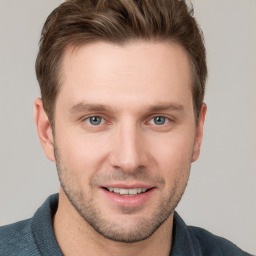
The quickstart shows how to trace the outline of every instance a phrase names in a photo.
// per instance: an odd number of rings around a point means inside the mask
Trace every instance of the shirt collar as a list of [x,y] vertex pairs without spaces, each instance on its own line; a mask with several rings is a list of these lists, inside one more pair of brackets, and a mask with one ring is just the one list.
[[179,216],[177,212],[174,213],[173,230],[173,241],[172,248],[170,256],[183,256],[187,255],[194,256],[202,256],[202,252],[201,251],[200,246],[197,240],[194,236],[189,230],[187,226],[180,216]]
[[32,233],[34,237],[37,246],[42,256],[48,256],[50,255],[61,256],[63,255],[60,249],[55,236],[53,228],[53,218],[57,210],[58,206],[58,194],[54,194],[47,198],[47,199],[44,203],[37,211],[33,217],[32,222]]
[[[58,206],[58,194],[53,194],[55,195],[51,195],[37,211],[34,216],[32,220],[32,233],[38,248],[41,254],[47,256],[52,255],[61,256],[63,255],[60,249],[55,236],[53,228],[53,218],[57,210]],[[177,212],[174,213],[173,230],[173,239],[172,248],[170,256],[184,256],[188,255],[193,256],[201,256],[202,254],[199,244],[196,238],[190,232],[184,221],[180,217]]]

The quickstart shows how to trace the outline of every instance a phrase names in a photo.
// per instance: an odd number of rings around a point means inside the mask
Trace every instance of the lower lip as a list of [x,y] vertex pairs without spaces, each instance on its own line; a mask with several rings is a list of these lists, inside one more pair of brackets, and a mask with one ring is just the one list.
[[128,196],[122,195],[112,192],[109,191],[103,188],[101,188],[101,189],[108,199],[112,201],[115,205],[125,207],[136,207],[140,206],[149,200],[155,190],[155,188],[153,188],[143,193],[137,194],[138,195]]

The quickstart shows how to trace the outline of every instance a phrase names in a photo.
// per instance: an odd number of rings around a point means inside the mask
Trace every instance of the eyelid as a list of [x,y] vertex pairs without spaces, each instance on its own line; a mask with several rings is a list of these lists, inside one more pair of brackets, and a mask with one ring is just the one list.
[[105,123],[106,123],[106,121],[103,117],[94,115],[90,116],[89,116],[84,119],[84,121],[88,123],[90,125],[94,126],[94,125],[93,125],[89,122],[90,118],[94,117],[101,118],[101,121],[99,125],[95,125],[96,126],[99,126]]
[[[113,124],[113,122],[108,120],[110,118],[105,117],[105,114],[99,113],[93,113],[84,116],[80,118],[81,121],[85,123],[85,121],[92,117],[99,117],[103,119],[103,122],[101,124],[93,126],[93,125],[88,122],[86,122],[87,126],[96,127],[94,128],[105,125]],[[157,125],[159,126],[163,126],[169,124],[171,122],[175,122],[175,117],[168,115],[170,114],[153,113],[155,114],[151,114],[146,120],[145,124],[149,125],[149,122],[155,118],[156,117],[163,117],[167,119],[167,122],[162,125]],[[152,125],[156,125],[157,126],[156,124],[152,124]]]
[[[108,125],[112,124],[112,122],[108,120],[108,119],[104,114],[100,113],[92,113],[87,115],[86,115],[82,117],[81,118],[80,120],[88,127],[96,129],[97,128]],[[90,124],[88,120],[90,120],[88,119],[92,117],[97,117],[102,118],[103,122],[102,123],[98,125],[94,125]]]
[[[167,117],[163,116],[156,116],[152,118],[148,121],[153,125],[160,126],[162,126],[167,125],[170,121],[171,120]],[[163,124],[159,124],[153,123],[156,121],[153,119],[157,118],[158,117],[164,118],[164,123]]]
[[155,114],[149,115],[151,116],[147,119],[148,121],[146,122],[148,122],[157,117],[163,117],[167,119],[167,120],[171,122],[175,121],[175,118],[174,117],[167,114],[155,113],[157,114]]
[[84,115],[79,119],[83,120],[90,119],[88,118],[95,117],[99,117],[105,120],[106,120],[106,119],[103,114],[99,113],[91,113],[89,114]]

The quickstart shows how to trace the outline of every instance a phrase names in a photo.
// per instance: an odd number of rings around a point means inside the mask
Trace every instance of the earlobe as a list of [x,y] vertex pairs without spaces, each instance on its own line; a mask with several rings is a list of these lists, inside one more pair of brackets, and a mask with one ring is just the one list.
[[44,109],[42,101],[39,97],[34,102],[34,118],[36,125],[39,138],[44,151],[48,159],[52,161],[55,161],[54,150],[54,143],[52,129],[47,115]]
[[205,103],[203,103],[203,104],[200,111],[197,127],[196,131],[196,135],[195,139],[193,155],[192,158],[192,162],[196,161],[198,159],[200,152],[201,145],[203,136],[203,130],[205,118],[206,113],[207,109],[207,107]]

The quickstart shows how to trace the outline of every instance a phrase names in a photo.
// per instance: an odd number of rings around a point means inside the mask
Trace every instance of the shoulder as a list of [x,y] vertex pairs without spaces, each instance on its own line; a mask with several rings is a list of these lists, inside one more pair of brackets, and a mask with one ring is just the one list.
[[34,242],[34,241],[31,229],[31,219],[20,221],[19,222],[4,226],[0,227],[0,248],[1,256],[6,256],[17,255],[21,256],[26,255],[38,255],[37,248]]
[[248,256],[252,255],[243,251],[234,244],[228,240],[219,236],[217,236],[204,229],[196,227],[190,226],[188,226],[188,229],[192,236],[194,236],[198,242],[198,246],[199,245],[203,255],[212,256],[227,256],[231,255],[242,256]]

